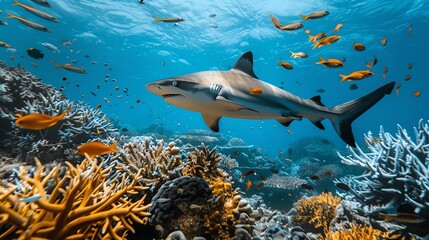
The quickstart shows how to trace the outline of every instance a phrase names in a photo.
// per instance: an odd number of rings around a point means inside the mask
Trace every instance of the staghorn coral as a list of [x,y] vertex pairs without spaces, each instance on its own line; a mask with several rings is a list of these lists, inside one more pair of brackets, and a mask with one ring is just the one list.
[[152,190],[156,190],[167,181],[182,176],[182,163],[180,153],[180,148],[176,147],[175,142],[170,142],[166,147],[163,141],[157,141],[156,145],[149,139],[141,140],[137,139],[123,145],[123,150],[119,156],[111,159],[116,160],[120,160],[117,166],[118,170],[132,176],[139,172],[142,175],[139,181],[146,186],[152,187]]
[[328,229],[332,221],[335,217],[337,205],[341,202],[341,198],[333,196],[330,192],[328,193],[323,193],[317,196],[308,198],[303,198],[298,201],[295,206],[296,214],[293,216],[292,221],[294,225],[298,225],[302,227],[307,231],[310,231],[316,233],[322,233]]
[[[74,166],[67,162],[66,177],[60,178],[60,164],[48,173],[44,173],[41,163],[37,160],[37,166],[31,178],[23,167],[19,174],[20,181],[17,185],[10,184],[0,187],[0,222],[1,238],[11,235],[18,236],[23,239],[83,239],[87,238],[98,239],[104,238],[115,239],[122,239],[127,235],[127,231],[135,232],[131,222],[145,223],[145,218],[150,215],[146,211],[151,205],[144,205],[144,197],[135,202],[130,201],[129,196],[137,193],[147,188],[136,185],[139,175],[135,175],[133,179],[124,177],[116,180],[107,178],[113,166],[103,169],[103,162],[98,164],[96,159],[86,158],[80,165]],[[47,185],[51,182],[55,183],[52,191],[46,191]]]
[[[415,140],[412,140],[406,131],[398,124],[398,131],[395,136],[386,132],[380,126],[379,141],[370,133],[365,136],[369,152],[365,153],[359,146],[355,149],[349,148],[351,155],[345,156],[339,155],[343,163],[349,165],[358,166],[366,171],[360,176],[340,179],[339,181],[350,185],[352,190],[348,193],[361,200],[363,206],[376,206],[397,207],[405,203],[412,205],[416,208],[415,213],[428,220],[429,212],[429,125],[420,120],[418,128],[414,128]],[[422,228],[422,234],[428,233],[427,226]]]
[[188,161],[184,165],[182,172],[184,176],[196,176],[204,179],[210,184],[214,183],[218,177],[225,181],[228,177],[228,174],[222,170],[218,168],[221,160],[222,160],[221,154],[217,153],[215,148],[209,150],[207,146],[202,145],[198,151],[198,149],[188,154]]
[[[333,232],[325,232],[325,237],[319,233],[319,238],[327,240],[353,240],[360,239],[364,240],[393,239],[400,239],[398,235],[389,236],[388,232],[383,232],[374,228],[370,226],[362,225],[352,223],[348,225],[347,229],[343,224],[343,228],[337,231]],[[406,238],[401,238],[404,240]]]

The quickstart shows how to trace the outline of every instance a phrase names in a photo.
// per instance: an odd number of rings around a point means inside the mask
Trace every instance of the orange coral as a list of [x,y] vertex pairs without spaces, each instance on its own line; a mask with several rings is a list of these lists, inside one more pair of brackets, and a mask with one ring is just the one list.
[[[26,170],[22,168],[19,175],[20,181],[17,185],[9,184],[8,188],[0,186],[0,229],[7,230],[0,235],[0,239],[12,234],[19,236],[19,239],[74,239],[97,238],[122,239],[127,235],[127,231],[133,231],[132,221],[144,223],[149,215],[146,211],[150,205],[144,205],[144,197],[134,203],[127,197],[147,188],[135,185],[139,175],[138,173],[131,181],[124,176],[120,179],[108,179],[111,167],[103,169],[103,161],[98,165],[96,159],[91,160],[87,157],[80,165],[74,166],[67,162],[66,177],[60,178],[60,169],[59,165],[47,174],[42,173],[44,168],[36,158],[37,166],[33,177],[29,177]],[[46,189],[49,182],[54,183],[54,189],[48,193]]]
[[320,233],[322,233],[327,229],[329,229],[330,224],[335,217],[336,212],[336,208],[341,201],[341,198],[333,196],[330,192],[313,197],[300,199],[297,203],[295,207],[297,214],[293,217],[293,221],[294,225],[298,225],[309,231]]
[[[363,240],[367,240],[390,239],[399,239],[400,236],[394,235],[396,236],[389,236],[389,234],[373,228],[370,226],[352,224],[350,224],[350,229],[346,229],[343,224],[343,228],[338,231],[334,232],[328,232],[330,231],[325,232],[326,237],[324,238],[320,233],[319,236],[321,239],[332,240],[354,240],[358,239]],[[401,239],[403,240],[406,238],[404,237]]]

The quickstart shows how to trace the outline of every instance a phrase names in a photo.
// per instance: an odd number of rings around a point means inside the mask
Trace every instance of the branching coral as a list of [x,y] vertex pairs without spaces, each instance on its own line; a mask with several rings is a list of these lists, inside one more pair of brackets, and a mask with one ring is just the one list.
[[[362,200],[364,205],[386,205],[396,207],[404,203],[410,204],[419,210],[416,213],[426,219],[429,214],[429,125],[420,120],[418,128],[414,128],[415,138],[414,142],[403,127],[398,125],[398,131],[396,137],[384,131],[382,127],[380,128],[379,141],[370,134],[365,136],[369,152],[365,153],[359,146],[355,149],[349,148],[351,155],[345,157],[340,155],[343,163],[360,167],[366,170],[364,174],[350,179],[354,183],[351,187],[353,191],[349,191],[356,197]],[[344,183],[348,185],[347,179],[343,179]]]
[[184,163],[183,175],[188,176],[197,176],[203,178],[210,184],[214,183],[218,178],[225,180],[228,176],[228,174],[222,170],[218,168],[221,160],[222,160],[221,154],[217,153],[214,147],[211,151],[205,146],[201,146],[199,151],[198,149],[188,154],[188,162]]
[[298,225],[302,227],[307,231],[322,233],[328,229],[332,221],[335,217],[337,205],[341,202],[341,198],[333,196],[330,192],[328,193],[323,193],[320,195],[313,197],[300,199],[295,206],[296,212],[292,220],[294,225]]
[[169,180],[182,176],[182,163],[180,153],[180,149],[176,147],[174,142],[171,142],[165,147],[163,141],[158,141],[155,145],[151,140],[147,139],[143,141],[134,141],[124,144],[123,149],[120,156],[118,156],[121,160],[118,166],[118,170],[132,176],[140,172],[141,174],[140,182],[157,190],[162,184]]
[[[374,228],[370,226],[353,224],[348,224],[350,228],[346,228],[343,224],[343,228],[338,231],[334,232],[325,232],[326,237],[325,238],[320,233],[319,237],[326,240],[355,240],[360,239],[364,240],[393,239],[401,239],[400,236],[389,236],[388,232],[383,232]],[[403,237],[402,240],[406,240]]]
[[[136,185],[139,173],[132,179],[124,177],[115,181],[107,178],[113,166],[103,169],[103,162],[98,164],[96,159],[91,160],[87,158],[80,165],[74,166],[67,162],[66,177],[60,178],[60,164],[51,171],[45,174],[41,163],[37,160],[37,167],[31,178],[23,167],[19,175],[20,181],[15,185],[10,183],[6,186],[0,186],[0,229],[5,231],[0,235],[0,239],[12,234],[17,235],[23,239],[80,239],[91,238],[100,239],[104,237],[111,239],[122,239],[127,235],[127,231],[135,232],[131,222],[144,223],[149,215],[146,211],[151,205],[144,205],[144,197],[135,202],[130,201],[129,196],[137,193],[147,188]],[[47,185],[52,182],[55,186],[52,191],[46,191]]]

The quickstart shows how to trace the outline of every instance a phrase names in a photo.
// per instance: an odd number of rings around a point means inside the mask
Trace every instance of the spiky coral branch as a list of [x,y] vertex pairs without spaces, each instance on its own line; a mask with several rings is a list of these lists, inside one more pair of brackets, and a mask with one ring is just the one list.
[[[131,220],[141,223],[146,222],[145,218],[151,214],[146,211],[151,205],[144,205],[144,197],[134,203],[127,197],[137,193],[147,188],[136,185],[139,173],[131,180],[125,177],[117,184],[113,183],[109,184],[105,183],[112,167],[103,170],[103,161],[99,165],[96,160],[86,158],[80,165],[74,166],[68,163],[66,176],[60,180],[59,173],[60,165],[55,168],[47,174],[43,174],[43,168],[39,161],[33,177],[28,177],[26,171],[22,169],[19,176],[21,180],[20,186],[0,187],[0,227],[7,229],[0,237],[0,239],[12,233],[18,234],[21,238],[78,239],[101,236],[116,239],[120,239],[125,236],[127,231],[134,231]],[[50,194],[46,191],[47,185],[51,180],[56,185]]]

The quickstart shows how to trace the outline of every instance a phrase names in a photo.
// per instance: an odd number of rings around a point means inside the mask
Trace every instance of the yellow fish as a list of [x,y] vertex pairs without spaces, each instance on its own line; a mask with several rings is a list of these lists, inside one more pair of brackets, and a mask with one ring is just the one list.
[[344,75],[340,74],[341,79],[341,83],[342,83],[347,80],[350,81],[356,80],[360,80],[374,75],[374,73],[368,70],[359,70],[361,71],[356,71],[346,76],[347,75]]
[[56,116],[52,116],[44,114],[40,114],[38,113],[26,115],[24,116],[20,114],[15,114],[15,116],[19,118],[15,121],[15,125],[27,129],[36,130],[40,130],[51,127],[55,125],[61,120],[63,120],[66,114],[70,111],[70,106],[67,110],[60,114]]
[[324,59],[320,56],[319,55],[320,61],[315,63],[318,64],[322,64],[326,67],[333,68],[343,67],[344,66],[343,62],[337,59],[328,59],[326,60]]
[[250,187],[251,189],[252,184],[251,180],[248,180],[246,183],[246,192],[249,191]]
[[82,155],[84,155],[84,153],[88,154],[90,158],[92,158],[98,155],[103,155],[108,154],[112,152],[118,152],[117,147],[117,142],[115,142],[111,145],[108,146],[101,142],[97,141],[93,142],[86,143],[77,148],[77,152]]
[[280,66],[288,70],[292,70],[293,68],[293,67],[290,63],[286,62],[284,62],[281,60],[279,60],[279,66]]
[[333,35],[334,36],[330,36],[326,38],[321,39],[319,42],[315,41],[314,42],[313,41],[314,45],[313,49],[323,47],[321,46],[329,45],[337,41],[341,38],[341,36]]
[[60,69],[65,69],[69,71],[77,73],[81,73],[86,74],[87,72],[83,67],[79,67],[71,66],[73,65],[66,63],[68,64],[62,65],[58,64],[54,64],[57,66],[57,70]]

